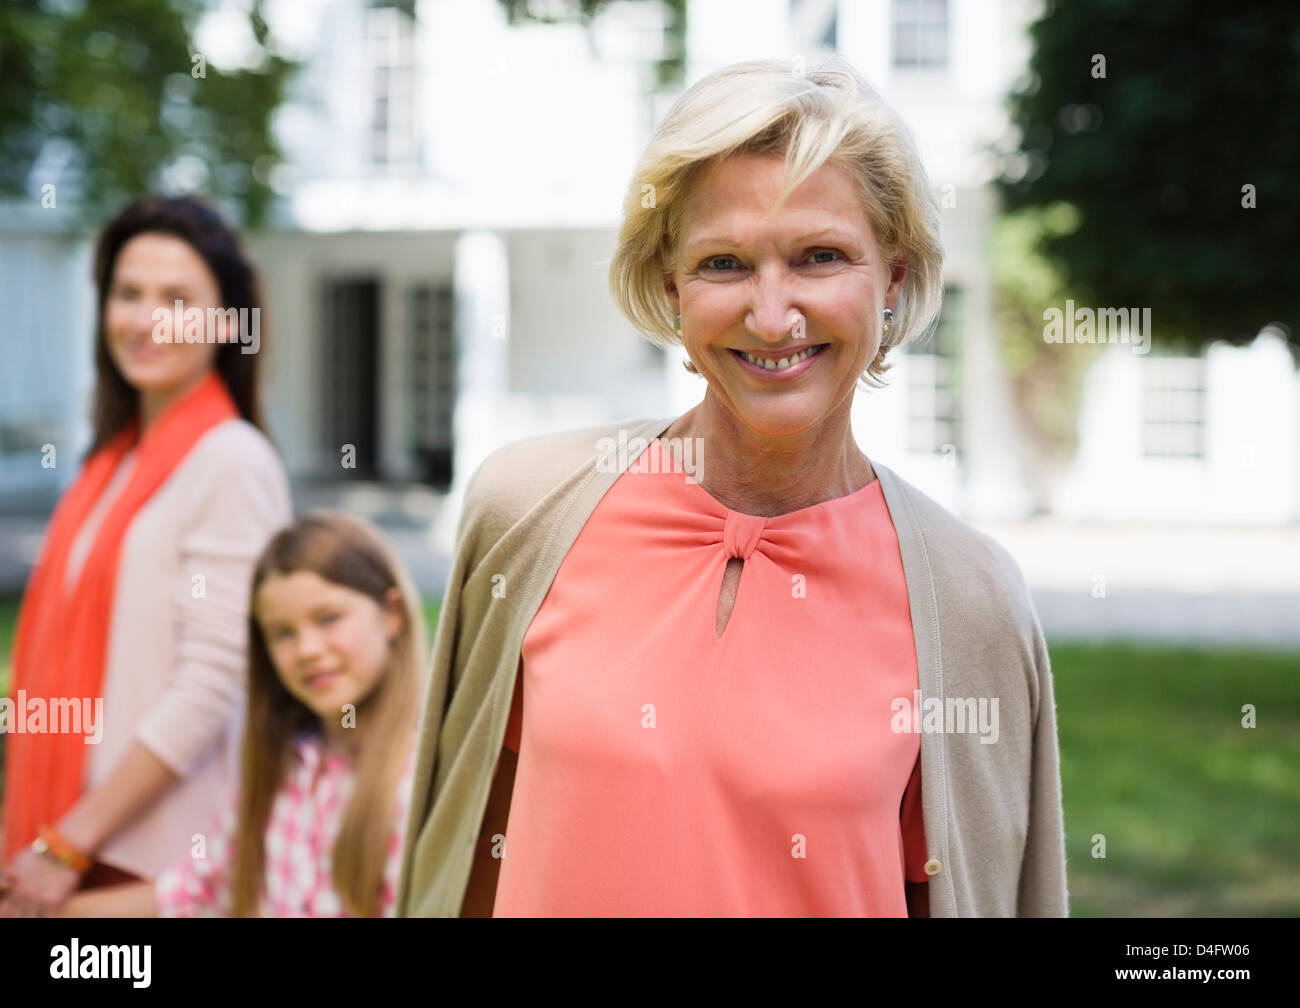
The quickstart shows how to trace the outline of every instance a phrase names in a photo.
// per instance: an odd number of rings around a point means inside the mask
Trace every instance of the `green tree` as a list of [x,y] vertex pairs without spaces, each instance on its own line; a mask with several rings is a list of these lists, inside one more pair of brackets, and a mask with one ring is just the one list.
[[10,198],[40,200],[45,184],[54,184],[58,207],[73,205],[83,226],[91,228],[130,199],[149,192],[200,191],[221,203],[241,224],[256,226],[265,220],[273,197],[268,174],[281,157],[270,127],[271,114],[281,101],[294,64],[276,52],[263,15],[263,0],[254,0],[248,19],[258,58],[252,68],[218,69],[194,44],[194,29],[212,5],[208,0],[114,0],[113,4],[72,0],[38,3],[27,0],[4,0],[0,8],[0,192]]
[[1012,119],[1022,133],[1018,149],[1006,157],[999,189],[1008,210],[1068,204],[1079,213],[1074,230],[1043,232],[1041,249],[1060,270],[1063,287],[1079,304],[1150,308],[1156,342],[1194,352],[1210,341],[1249,342],[1267,322],[1282,323],[1296,351],[1300,297],[1293,246],[1300,220],[1300,4],[1252,1],[1189,5],[1174,0],[1073,0],[1050,3],[1030,30],[1033,52],[1025,84],[1010,97]]
[[1100,349],[1097,344],[1047,344],[1043,338],[1043,306],[1064,306],[1068,295],[1061,269],[1039,251],[1044,243],[1077,230],[1080,216],[1074,207],[1064,202],[1041,208],[1032,207],[1001,216],[995,223],[988,252],[994,281],[994,326],[1015,410],[1020,419],[1025,480],[1033,496],[1035,513],[1049,513],[1051,491],[1056,478],[1076,453],[1078,442],[1077,420],[1083,377]]
[[[533,22],[546,23],[558,23],[576,21],[589,28],[602,10],[610,4],[611,0],[498,0],[505,10],[509,24]],[[682,83],[685,70],[685,37],[687,18],[687,0],[650,0],[662,4],[665,12],[665,29],[664,52],[657,64],[657,82],[659,86],[676,86]]]

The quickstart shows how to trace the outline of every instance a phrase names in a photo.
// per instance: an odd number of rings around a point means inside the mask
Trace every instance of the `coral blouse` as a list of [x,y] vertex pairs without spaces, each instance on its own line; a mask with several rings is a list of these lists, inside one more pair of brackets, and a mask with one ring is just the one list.
[[[602,498],[567,554],[525,637],[506,742],[519,756],[494,909],[495,916],[907,916],[904,879],[926,882],[918,735],[893,731],[893,700],[912,700],[918,677],[907,592],[897,539],[878,480],[849,495],[769,518],[731,511],[686,475],[657,438]],[[720,638],[715,631],[719,589],[730,557],[744,559],[732,612]]]

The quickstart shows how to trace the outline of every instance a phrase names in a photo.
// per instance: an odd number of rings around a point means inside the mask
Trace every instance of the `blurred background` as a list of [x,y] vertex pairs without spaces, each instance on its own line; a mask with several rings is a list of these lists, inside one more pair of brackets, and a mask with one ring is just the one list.
[[[639,155],[673,100],[702,75],[739,59],[809,60],[825,49],[848,55],[914,129],[941,213],[946,258],[943,315],[930,335],[894,354],[888,389],[856,393],[853,430],[864,450],[1006,545],[1024,569],[1049,641],[1057,687],[1073,912],[1084,916],[1300,914],[1300,307],[1300,9],[1289,3],[1240,2],[1196,8],[1167,0],[408,0],[49,0],[0,4],[0,408],[0,688],[6,692],[13,619],[51,510],[76,469],[44,464],[51,444],[77,459],[88,445],[94,304],[90,259],[98,226],[143,192],[206,194],[240,227],[264,277],[265,399],[271,433],[294,481],[295,510],[337,506],[376,520],[400,548],[436,613],[465,482],[493,447],[532,434],[635,417],[678,415],[699,401],[704,385],[622,319],[608,294],[607,275],[623,198]],[[1077,342],[1050,341],[1051,309],[1072,318]],[[355,446],[355,468],[340,465],[341,445]]]

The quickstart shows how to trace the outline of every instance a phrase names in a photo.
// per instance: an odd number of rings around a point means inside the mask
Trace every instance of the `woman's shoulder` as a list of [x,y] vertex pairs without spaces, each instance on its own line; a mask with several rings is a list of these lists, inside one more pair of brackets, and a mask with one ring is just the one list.
[[242,418],[235,418],[214,426],[198,440],[175,475],[184,505],[194,516],[193,528],[233,530],[245,524],[262,530],[281,527],[292,518],[292,494],[287,473],[279,454],[262,431]]
[[627,445],[627,453],[634,451],[636,439],[649,440],[667,428],[672,418],[622,420],[576,429],[548,433],[510,442],[492,451],[477,467],[466,489],[465,506],[467,512],[496,511],[515,518],[576,474],[595,470],[599,459],[606,456],[609,440]]
[[951,588],[957,596],[968,600],[972,605],[991,606],[1024,615],[1032,612],[1032,602],[1022,570],[1012,554],[992,536],[971,524],[887,467],[874,463],[904,554],[923,557],[939,589]]
[[253,468],[273,472],[283,472],[282,460],[267,436],[257,426],[242,418],[236,417],[216,425],[199,439],[194,448],[194,456],[206,465],[219,465],[237,468]]

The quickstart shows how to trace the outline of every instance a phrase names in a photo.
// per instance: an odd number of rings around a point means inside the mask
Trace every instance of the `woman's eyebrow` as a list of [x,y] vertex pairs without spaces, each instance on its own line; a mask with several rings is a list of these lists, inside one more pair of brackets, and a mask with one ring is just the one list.
[[[792,240],[797,245],[828,242],[834,244],[857,245],[860,240],[845,232],[832,228],[826,228],[808,232]],[[703,251],[705,247],[735,246],[741,243],[731,234],[719,234],[693,239],[685,245],[684,252],[689,253],[695,250]]]

